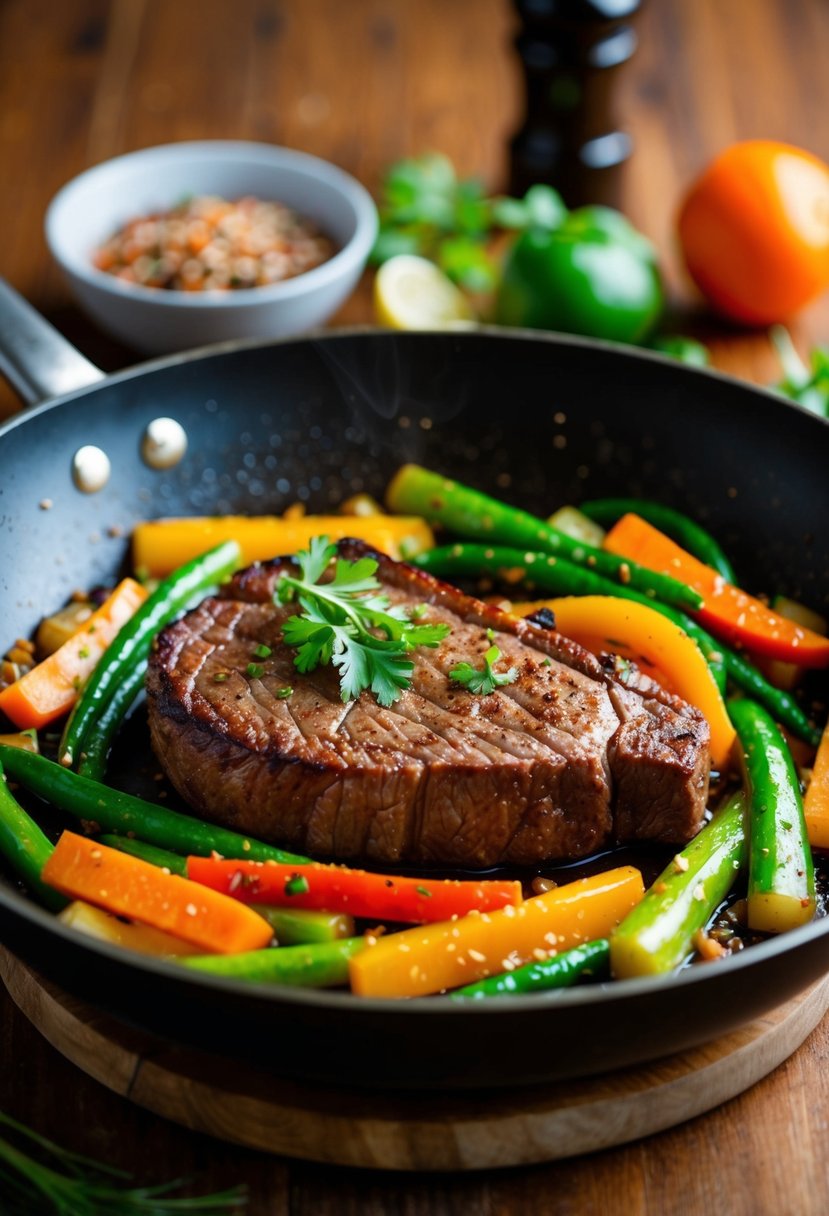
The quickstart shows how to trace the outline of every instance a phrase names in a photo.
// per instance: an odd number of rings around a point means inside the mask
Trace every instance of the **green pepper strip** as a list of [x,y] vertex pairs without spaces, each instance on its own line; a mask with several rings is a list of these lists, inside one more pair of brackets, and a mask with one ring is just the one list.
[[500,995],[520,995],[549,990],[569,987],[585,974],[598,979],[605,978],[609,972],[609,942],[605,939],[599,939],[575,947],[542,962],[534,962],[517,968],[511,972],[496,975],[457,990],[450,995],[453,1000],[477,1000]]
[[808,842],[798,776],[790,752],[771,717],[764,709],[747,698],[728,703],[729,713],[743,749],[745,770],[750,792],[750,856],[748,890],[748,921],[751,928],[769,932],[780,932],[807,922],[813,918],[816,902],[813,862]]
[[95,822],[104,830],[124,835],[137,834],[149,843],[178,853],[208,856],[214,851],[229,858],[265,861],[270,859],[287,864],[305,864],[308,859],[122,792],[85,778],[44,757],[5,745],[0,745],[0,762],[9,776],[38,796],[78,819]]
[[[61,762],[69,766],[75,765],[95,729],[96,720],[109,703],[118,688],[148,656],[155,635],[209,587],[219,583],[238,567],[242,555],[235,541],[227,541],[183,565],[160,583],[156,589],[120,630],[99,661],[84,688],[66,725],[60,747]],[[115,726],[108,728],[111,736]],[[129,707],[123,704],[123,712]]]
[[748,851],[745,821],[746,795],[742,790],[729,799],[715,816],[673,860],[649,889],[642,900],[611,934],[610,945],[611,970],[616,979],[668,972],[681,965],[693,950],[692,939],[705,925],[732,888],[738,873],[747,865]]
[[7,860],[15,873],[46,907],[57,912],[68,903],[56,890],[41,881],[42,869],[53,850],[53,846],[38,826],[18,803],[9,790],[1,766],[0,769],[0,852]]
[[821,731],[812,724],[796,700],[787,692],[774,686],[749,662],[741,654],[721,646],[728,677],[755,701],[759,703],[773,716],[775,720],[812,746],[817,748],[821,738]]
[[391,509],[402,513],[420,515],[463,536],[487,542],[525,548],[533,552],[551,553],[581,565],[682,609],[694,610],[702,606],[702,598],[697,592],[675,579],[649,570],[633,562],[577,541],[552,527],[543,520],[447,478],[415,465],[406,465],[396,475],[387,491],[387,501]]
[[706,564],[714,568],[728,583],[737,584],[737,579],[733,566],[715,538],[695,521],[675,509],[659,504],[636,498],[620,498],[596,499],[580,504],[579,510],[589,518],[605,527],[610,527],[621,517],[630,513],[638,515],[671,537],[685,549]]
[[365,947],[365,937],[356,937],[339,941],[271,948],[232,955],[209,955],[186,957],[176,960],[186,968],[208,974],[254,983],[262,982],[305,987],[332,987],[348,984],[348,960]]
[[672,621],[682,629],[697,643],[707,662],[721,693],[725,694],[726,674],[722,646],[691,618],[678,610],[648,597],[628,586],[621,585],[561,558],[542,554],[529,554],[523,550],[458,543],[453,545],[433,549],[413,559],[413,564],[439,577],[458,578],[477,578],[487,574],[509,587],[514,585],[518,574],[522,574],[521,585],[529,591],[538,590],[558,595],[608,595],[645,604]]
[[[271,924],[280,945],[323,942],[340,940],[354,935],[354,921],[352,916],[302,909],[286,909],[261,905],[252,905],[257,912]],[[181,876],[187,877],[186,858],[136,839],[118,835],[104,834],[99,837],[102,843]]]
[[103,781],[106,774],[107,761],[113,739],[124,720],[131,706],[143,688],[147,664],[142,660],[130,671],[125,674],[123,680],[114,690],[107,704],[102,707],[96,720],[87,732],[76,767],[79,774],[95,781]]

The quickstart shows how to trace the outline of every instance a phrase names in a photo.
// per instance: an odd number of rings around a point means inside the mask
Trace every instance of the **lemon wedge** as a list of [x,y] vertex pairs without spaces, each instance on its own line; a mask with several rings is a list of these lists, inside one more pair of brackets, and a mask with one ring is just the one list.
[[428,330],[468,326],[475,323],[474,313],[467,299],[457,286],[431,261],[415,255],[397,255],[380,266],[375,279],[374,290],[375,315],[379,324],[399,330]]

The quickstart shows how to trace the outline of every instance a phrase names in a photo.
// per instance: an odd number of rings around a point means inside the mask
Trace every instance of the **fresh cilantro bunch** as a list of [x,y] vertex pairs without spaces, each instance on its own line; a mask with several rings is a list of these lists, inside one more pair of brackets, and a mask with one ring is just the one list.
[[310,540],[308,549],[296,554],[301,576],[282,575],[275,592],[278,603],[297,602],[301,611],[287,619],[283,627],[284,642],[298,650],[293,663],[302,674],[323,665],[331,664],[339,669],[342,701],[354,699],[364,690],[371,690],[381,705],[388,707],[410,686],[414,665],[407,656],[417,645],[435,647],[451,632],[448,624],[413,624],[405,605],[391,605],[375,576],[379,564],[372,557],[350,561],[337,557],[332,580],[320,583],[337,551],[325,536]]
[[771,329],[771,337],[776,349],[784,375],[781,381],[770,387],[821,417],[829,417],[829,347],[819,345],[811,353],[809,366],[802,361],[787,330],[779,325]]
[[466,687],[470,692],[480,695],[489,695],[498,687],[513,683],[518,677],[518,670],[514,666],[503,672],[496,672],[493,667],[501,657],[501,650],[493,644],[485,653],[483,668],[476,668],[464,661],[457,664],[449,671],[450,679]]
[[419,157],[400,161],[390,168],[382,182],[380,204],[380,229],[371,260],[378,265],[399,254],[417,254],[436,262],[453,281],[472,292],[486,292],[493,288],[497,280],[497,265],[487,247],[495,230],[522,229],[532,226],[556,227],[566,215],[566,208],[556,191],[544,185],[532,186],[523,200],[506,197],[487,198],[480,182],[474,179],[459,180],[451,161],[441,154],[431,153]]

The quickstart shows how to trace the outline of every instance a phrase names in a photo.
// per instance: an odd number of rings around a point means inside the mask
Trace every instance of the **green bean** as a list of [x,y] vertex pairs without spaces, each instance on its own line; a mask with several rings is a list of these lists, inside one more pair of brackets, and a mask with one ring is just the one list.
[[609,974],[609,942],[605,939],[599,939],[572,948],[542,962],[533,962],[517,968],[513,971],[495,975],[457,990],[451,994],[452,1000],[477,1000],[500,995],[520,995],[572,986],[584,974],[603,979]]
[[[0,767],[0,852],[6,859],[15,873],[40,902],[52,910],[59,911],[68,902],[55,889],[42,882],[41,875],[43,867],[53,851],[53,846],[38,826],[14,798],[7,785],[2,767]],[[6,750],[21,750],[10,748]]]
[[79,774],[93,780],[103,781],[106,774],[107,761],[113,739],[131,706],[143,688],[147,663],[141,660],[131,671],[125,673],[123,680],[114,690],[107,704],[101,709],[97,719],[87,732],[82,750],[77,758],[76,769]]
[[270,983],[314,988],[340,986],[348,984],[348,961],[365,946],[365,937],[356,937],[338,941],[278,947],[230,955],[208,955],[184,957],[176,961],[186,968],[208,974],[254,983]]
[[777,721],[813,747],[817,747],[821,738],[821,731],[813,725],[803,710],[791,694],[774,686],[749,662],[741,654],[722,647],[727,674],[731,681],[752,699],[762,705]]
[[429,550],[413,559],[413,564],[439,577],[456,578],[477,578],[487,575],[511,588],[519,580],[526,591],[538,590],[556,595],[608,595],[644,604],[674,622],[696,642],[705,657],[720,692],[724,695],[726,686],[726,672],[721,645],[691,618],[677,609],[652,599],[629,586],[616,583],[592,571],[561,558],[544,554],[530,554],[523,550],[461,542]]
[[[302,909],[288,909],[259,905],[251,905],[271,925],[280,944],[287,945],[340,940],[354,935],[354,921],[352,916]],[[181,876],[187,877],[186,858],[136,839],[119,835],[103,834],[99,838],[104,844],[163,868]]]
[[438,523],[463,537],[560,556],[680,608],[693,610],[701,607],[702,599],[697,592],[669,576],[653,572],[629,560],[577,541],[552,527],[543,520],[433,472],[411,464],[399,470],[387,491],[388,504],[394,510],[408,514],[422,515],[431,522]]
[[187,815],[116,790],[84,777],[46,758],[12,747],[0,744],[0,762],[10,776],[37,796],[79,819],[96,823],[105,831],[124,835],[135,834],[150,844],[182,854],[208,856],[214,851],[229,858],[265,861],[270,859],[287,864],[305,864],[308,859]]
[[590,519],[606,527],[610,527],[625,514],[632,513],[638,515],[669,536],[701,561],[717,570],[728,583],[736,584],[737,580],[733,566],[716,539],[700,525],[679,511],[664,505],[636,498],[606,498],[581,503],[579,509]]
[[747,903],[749,928],[767,932],[780,932],[802,925],[813,918],[816,904],[813,862],[808,842],[799,781],[790,752],[771,717],[764,709],[747,698],[729,702],[728,709],[743,750],[745,772],[749,788],[750,822],[750,856]]
[[744,791],[738,791],[690,843],[677,855],[649,889],[642,900],[610,935],[611,970],[616,979],[668,972],[682,964],[692,951],[694,935],[703,928],[733,886],[738,874],[747,864],[748,853],[745,820],[746,798]]
[[[227,541],[185,564],[161,582],[135,614],[126,622],[102,656],[85,686],[68,720],[60,745],[61,763],[74,767],[87,744],[99,716],[109,703],[118,688],[148,656],[153,640],[158,631],[188,607],[195,597],[227,577],[240,563],[240,550],[235,541]],[[129,704],[123,704],[124,713]]]

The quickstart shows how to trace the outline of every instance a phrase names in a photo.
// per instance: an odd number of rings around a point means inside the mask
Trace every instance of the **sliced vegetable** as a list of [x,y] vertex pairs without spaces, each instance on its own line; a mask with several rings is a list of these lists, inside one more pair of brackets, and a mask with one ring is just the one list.
[[810,721],[798,702],[786,691],[774,687],[759,670],[738,652],[722,647],[722,651],[728,678],[753,700],[759,703],[773,716],[775,720],[814,748],[820,740],[820,732]]
[[[280,945],[340,940],[354,935],[354,920],[352,915],[298,909],[274,907],[252,904],[255,909],[271,926]],[[105,844],[166,869],[171,873],[187,877],[187,858],[130,837],[105,834],[98,838]]]
[[577,541],[600,549],[606,530],[580,510],[572,506],[563,506],[551,515],[547,521],[550,526]]
[[146,925],[133,924],[81,900],[75,900],[64,908],[58,918],[65,924],[89,937],[151,956],[172,958],[200,953],[196,947],[181,938]]
[[225,829],[108,787],[83,777],[44,757],[30,754],[19,749],[0,746],[0,763],[10,777],[39,797],[81,820],[95,823],[102,829],[124,835],[135,833],[151,844],[180,853],[202,853],[208,856],[214,852],[226,857],[238,856],[254,860],[271,859],[289,864],[305,863],[307,859]]
[[38,826],[18,803],[8,788],[3,769],[0,767],[0,852],[6,859],[14,872],[25,884],[40,902],[52,910],[58,910],[64,906],[66,901],[52,888],[42,882],[41,873],[44,865],[51,855],[53,846]]
[[639,516],[629,513],[618,521],[605,538],[605,548],[618,556],[627,557],[652,570],[676,575],[701,595],[704,602],[696,612],[697,619],[717,635],[739,643],[756,653],[810,667],[829,666],[829,640],[781,616],[737,587],[727,583],[717,571],[701,562]]
[[351,986],[358,995],[376,997],[418,997],[474,982],[567,948],[608,935],[645,893],[640,872],[632,867],[626,866],[581,879],[529,899],[517,907],[510,906],[491,913],[472,913],[460,919],[411,929],[379,938],[350,963]]
[[680,966],[692,952],[694,936],[704,927],[732,888],[740,871],[746,867],[748,860],[745,793],[741,790],[729,800],[691,842],[669,864],[649,889],[642,900],[612,933],[610,939],[611,971],[616,978],[627,978],[668,972]]
[[192,970],[251,983],[268,983],[317,988],[342,986],[348,983],[350,960],[366,948],[365,937],[353,937],[340,941],[293,945],[224,956],[211,955],[182,960],[182,964]]
[[246,517],[239,516],[176,518],[148,521],[135,526],[132,541],[133,560],[136,569],[144,569],[154,576],[166,576],[179,566],[218,544],[234,540],[239,546],[242,564],[268,560],[306,548],[312,537],[324,535],[335,541],[349,536],[362,540],[394,558],[407,558],[432,547],[434,540],[431,530],[422,518],[383,515],[375,516],[306,516],[295,520],[276,516]]
[[19,748],[38,755],[39,749],[37,734],[34,729],[30,729],[11,734],[0,734],[0,745]]
[[205,857],[189,857],[187,863],[188,877],[248,903],[345,912],[360,917],[411,923],[428,923],[465,915],[473,909],[484,912],[521,904],[521,882],[502,880],[477,881],[437,880],[379,874],[340,866],[312,863],[305,865],[280,865],[273,862],[228,861]]
[[[827,633],[827,622],[826,618],[802,604],[787,597],[776,595],[772,601],[772,608],[782,616],[824,637]],[[798,665],[771,660],[766,663],[766,672],[770,681],[774,686],[789,691],[796,687],[805,672]]]
[[166,873],[158,867],[66,830],[42,870],[42,880],[70,898],[83,900],[108,911],[174,935],[199,948],[218,953],[238,953],[265,947],[272,938],[271,928],[263,918],[237,901],[176,875]]
[[694,640],[675,624],[649,606],[610,596],[572,596],[547,601],[547,605],[553,612],[559,632],[578,641],[593,653],[616,653],[637,662],[648,672],[653,674],[672,691],[704,714],[710,726],[712,764],[721,772],[728,768],[735,737],[735,733],[721,695],[703,655]]
[[781,932],[806,923],[813,918],[816,906],[813,864],[808,842],[798,778],[790,752],[771,717],[759,706],[747,699],[730,702],[729,710],[742,745],[750,803],[750,860],[747,903],[749,928],[767,932]]
[[90,601],[73,601],[62,609],[42,620],[36,632],[35,641],[38,655],[44,658],[53,653],[79,632],[92,616],[95,610],[94,606]]
[[605,937],[567,950],[544,961],[536,961],[459,989],[451,995],[454,1000],[477,1000],[498,995],[522,995],[572,986],[585,975],[600,979],[606,978],[609,973],[609,941]]
[[582,503],[580,509],[585,516],[606,528],[610,527],[626,514],[634,514],[644,519],[673,539],[699,560],[712,567],[728,582],[736,585],[737,579],[733,566],[716,539],[698,523],[686,515],[668,506],[637,498],[606,498]]
[[129,577],[120,583],[101,607],[94,612],[81,631],[12,684],[0,691],[0,710],[20,728],[42,728],[65,714],[77,701],[79,694],[107,648],[122,627],[133,615],[146,598],[146,589]]
[[407,464],[399,470],[387,489],[387,501],[392,510],[416,513],[457,533],[461,536],[530,550],[534,557],[538,552],[551,553],[682,608],[694,608],[700,605],[701,597],[668,574],[653,574],[635,563],[580,543],[551,527],[544,521],[471,488],[414,464]]
[[[160,584],[114,639],[86,685],[65,728],[60,747],[61,763],[72,767],[78,762],[99,717],[127,680],[136,688],[136,670],[146,659],[157,632],[183,611],[210,586],[221,583],[239,564],[239,548],[229,540],[187,563]],[[117,702],[122,715],[129,707],[122,693]],[[109,736],[115,728],[111,719],[106,728]]]
[[804,812],[809,842],[814,848],[829,849],[829,725],[827,725],[820,742],[809,782],[804,799]]

